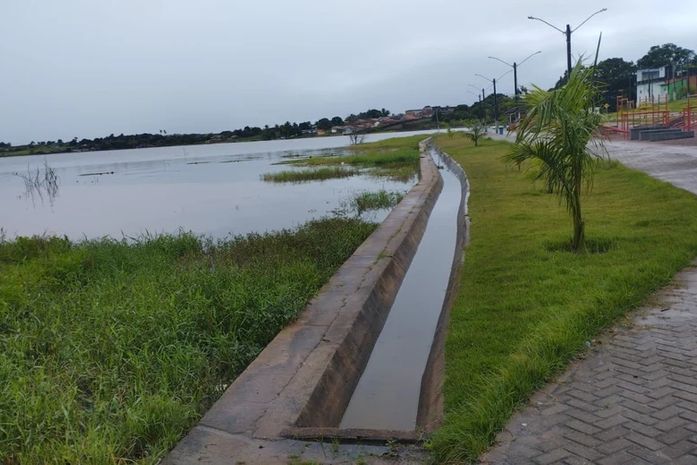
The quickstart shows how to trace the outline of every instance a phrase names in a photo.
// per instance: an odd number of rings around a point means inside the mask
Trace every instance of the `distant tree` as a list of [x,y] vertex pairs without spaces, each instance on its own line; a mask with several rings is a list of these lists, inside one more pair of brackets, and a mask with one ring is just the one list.
[[338,116],[336,116],[332,118],[331,121],[332,126],[340,126],[344,124],[344,122],[342,118]]
[[322,118],[316,122],[316,126],[318,130],[326,130],[324,131],[331,129],[332,125],[332,121],[327,118]]
[[608,103],[611,111],[616,111],[616,100],[617,96],[621,95],[635,101],[636,96],[635,75],[636,67],[633,63],[625,61],[621,58],[610,58],[598,63],[595,72],[595,77],[603,100]]
[[391,115],[390,111],[384,108],[382,108],[381,111],[381,116],[386,117]]
[[637,65],[639,69],[656,68],[670,64],[674,64],[680,66],[688,64],[696,58],[695,51],[681,47],[672,43],[668,43],[659,46],[657,45],[652,46],[644,56],[638,60]]
[[[358,119],[369,118],[379,118],[383,116],[387,116],[389,115],[389,111],[388,111],[383,108],[382,110],[372,109],[366,110],[368,111],[363,112],[358,115]],[[385,112],[388,114],[383,114],[383,112]]]

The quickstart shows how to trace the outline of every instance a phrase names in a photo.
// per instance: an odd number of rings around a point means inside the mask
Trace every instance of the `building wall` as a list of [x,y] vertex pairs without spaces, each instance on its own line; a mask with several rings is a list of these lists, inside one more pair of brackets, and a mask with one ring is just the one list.
[[659,101],[664,102],[668,96],[668,88],[661,81],[657,81],[653,82],[643,82],[637,84],[637,104],[646,103],[658,103]]

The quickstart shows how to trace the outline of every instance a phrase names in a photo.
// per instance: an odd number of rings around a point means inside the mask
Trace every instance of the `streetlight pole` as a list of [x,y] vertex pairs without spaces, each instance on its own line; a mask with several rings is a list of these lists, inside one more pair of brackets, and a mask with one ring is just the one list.
[[[492,82],[493,86],[494,104],[494,116],[496,132],[498,133],[498,102],[496,84],[496,78],[490,78],[478,73],[474,75],[484,79],[490,82]],[[502,74],[498,79],[503,76]],[[508,73],[507,71],[504,75]],[[484,92],[484,89],[481,91]]]
[[517,68],[529,59],[534,56],[543,52],[537,51],[524,58],[520,63],[514,62],[511,64],[501,59],[496,57],[490,56],[488,58],[496,60],[512,68],[514,75],[514,95],[517,102],[520,92],[518,87],[517,72]]
[[565,30],[563,30],[544,20],[540,18],[532,16],[528,16],[528,19],[540,21],[556,30],[565,35],[566,40],[567,56],[567,80],[569,75],[570,76],[572,68],[571,55],[571,37],[572,33],[576,31],[581,27],[589,20],[594,16],[600,13],[607,11],[607,8],[602,8],[604,9],[599,10],[592,14],[573,29],[567,23]]

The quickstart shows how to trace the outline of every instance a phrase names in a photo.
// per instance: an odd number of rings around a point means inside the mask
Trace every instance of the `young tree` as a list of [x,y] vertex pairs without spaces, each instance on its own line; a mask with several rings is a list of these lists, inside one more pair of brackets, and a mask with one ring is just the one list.
[[481,121],[473,121],[469,126],[469,131],[464,134],[474,143],[475,147],[477,147],[480,140],[483,135],[485,130],[485,126],[483,125]]
[[579,60],[566,84],[557,90],[546,91],[537,87],[525,97],[529,109],[528,113],[519,125],[516,143],[508,159],[519,165],[529,160],[538,161],[539,170],[536,179],[543,179],[549,191],[556,193],[564,200],[572,218],[573,228],[572,249],[578,251],[584,248],[585,228],[581,205],[581,196],[584,186],[590,187],[594,168],[602,155],[603,143],[597,138],[601,117],[592,110],[598,92],[593,79],[593,68],[582,68]]

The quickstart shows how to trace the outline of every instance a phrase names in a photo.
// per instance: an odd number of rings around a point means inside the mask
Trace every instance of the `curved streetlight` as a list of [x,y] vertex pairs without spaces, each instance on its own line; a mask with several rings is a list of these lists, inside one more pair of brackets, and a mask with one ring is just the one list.
[[607,11],[607,7],[599,10],[592,14],[573,29],[567,23],[565,31],[559,28],[543,19],[536,17],[532,16],[528,16],[528,19],[532,20],[536,20],[541,22],[547,25],[560,32],[566,36],[567,54],[567,71],[569,76],[572,70],[571,59],[571,34],[576,31],[592,18],[596,15],[601,13]]
[[496,131],[498,134],[498,103],[496,85],[496,80],[502,77],[511,72],[512,71],[507,71],[501,75],[497,78],[490,78],[479,73],[475,73],[475,75],[488,81],[493,84],[494,106],[494,116]]
[[529,59],[534,56],[543,52],[539,51],[536,51],[525,58],[519,63],[514,62],[511,64],[501,59],[496,57],[490,56],[488,58],[498,61],[512,68],[514,75],[514,95],[516,100],[518,100],[520,92],[519,91],[517,77],[517,68]]

